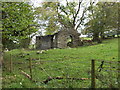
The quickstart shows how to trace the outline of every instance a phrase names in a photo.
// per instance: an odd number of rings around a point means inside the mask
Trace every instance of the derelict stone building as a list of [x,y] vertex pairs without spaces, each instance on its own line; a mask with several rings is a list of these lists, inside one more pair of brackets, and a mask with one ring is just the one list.
[[67,31],[63,30],[62,30],[52,35],[42,36],[36,36],[36,49],[41,49],[42,50],[56,48],[64,48],[68,47],[68,43],[70,39],[71,41],[70,42],[74,45],[78,44],[76,43],[79,42],[79,38],[78,40],[73,38],[76,38],[77,34],[78,35],[80,34],[75,32],[76,31],[71,32],[66,30]]
[[56,48],[66,48],[67,47],[67,43],[68,37],[66,32],[60,31],[59,32],[52,35],[42,36],[36,36],[36,49],[41,49],[42,50]]
[[36,36],[36,48],[39,49],[43,49],[41,50],[53,48],[53,35],[48,35],[46,36]]

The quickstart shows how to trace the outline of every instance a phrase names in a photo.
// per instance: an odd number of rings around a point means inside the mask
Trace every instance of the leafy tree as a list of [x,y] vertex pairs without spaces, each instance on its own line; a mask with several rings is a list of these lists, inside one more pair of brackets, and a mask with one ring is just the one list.
[[[32,24],[36,24],[37,23],[33,20],[35,19],[34,16],[34,12],[32,6],[27,3],[21,2],[3,2],[2,5],[2,38],[3,48],[8,48],[10,49],[20,47],[20,45],[23,47],[28,47],[30,40],[29,36],[33,33],[37,31],[37,29],[33,26],[32,25]],[[28,39],[29,37],[29,42],[27,43],[26,41],[27,45],[21,45],[24,44],[20,41]]]
[[87,29],[89,33],[93,33],[93,41],[96,41],[101,42],[99,38],[100,32],[102,33],[104,30],[105,21],[104,23],[105,20],[103,19],[105,19],[103,13],[100,12],[104,10],[103,9],[99,7],[95,6],[93,7],[92,3],[90,7],[92,8],[89,9],[91,13],[89,16],[90,20],[86,23]]
[[93,41],[98,41],[98,42],[100,41],[99,37],[100,35],[103,40],[105,35],[104,32],[106,31],[115,30],[115,28],[117,28],[118,18],[117,20],[118,16],[118,13],[117,15],[118,10],[116,5],[115,4],[117,3],[111,2],[99,2],[95,5],[91,5],[91,7],[89,11],[91,12],[89,15],[90,20],[86,23],[86,29],[87,31],[85,32],[92,33],[93,33]]
[[[78,29],[79,29],[81,24],[83,24],[83,20],[85,19],[85,14],[87,10],[88,7],[84,7],[83,11],[81,8],[83,7],[83,4],[81,0],[78,1],[80,2],[75,3],[77,2],[69,2],[66,0],[66,5],[64,5],[58,2],[50,2],[42,3],[44,4],[40,7],[36,9],[38,9],[37,11],[43,11],[43,13],[41,12],[41,18],[46,21],[44,25],[45,27],[46,25],[46,30],[47,32],[51,31],[53,33],[60,27],[62,27],[66,30],[69,30],[69,32],[73,33],[73,43],[74,47],[81,45],[82,45],[80,38],[79,39],[80,34],[78,33]],[[59,24],[59,27],[56,27],[58,26]],[[52,22],[51,20],[52,18]],[[51,28],[52,27],[54,28]]]
[[49,35],[54,34],[57,30],[58,32],[59,27],[58,23],[57,19],[58,21],[57,15],[57,11],[56,13],[57,7],[56,5],[58,4],[55,2],[45,2],[40,5],[42,6],[40,6],[35,9],[36,11],[36,15],[38,19],[38,22],[41,27],[40,28],[45,30],[45,35]]
[[[107,25],[110,30],[112,30],[117,33],[118,36],[120,34],[119,23],[120,22],[119,18],[120,12],[119,14],[120,8],[120,3],[114,2],[110,2],[112,3],[105,3],[106,7],[108,7],[107,11],[106,12],[108,16],[107,22],[108,20],[108,25]],[[109,10],[109,14],[108,12]]]

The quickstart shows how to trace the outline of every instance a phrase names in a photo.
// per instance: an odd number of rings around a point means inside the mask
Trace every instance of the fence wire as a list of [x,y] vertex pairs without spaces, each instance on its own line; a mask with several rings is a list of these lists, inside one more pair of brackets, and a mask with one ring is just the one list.
[[118,74],[120,71],[118,69],[118,61],[111,61],[101,60],[97,60],[95,61],[100,63],[99,64],[96,70],[96,76],[97,80],[96,84],[100,86],[98,87],[102,87],[105,88],[103,87],[110,88],[118,88],[118,82],[117,77],[118,79]]
[[[52,87],[56,87],[59,86],[64,88],[67,87],[71,87],[69,86],[77,88],[90,87],[90,62],[81,61],[75,60],[73,61],[65,59],[67,60],[47,60],[49,61],[45,60],[41,60],[40,58],[37,60],[35,60],[35,58],[30,59],[32,60],[32,72],[33,80],[35,80],[37,85],[41,85],[46,80],[50,79],[51,80],[47,83]],[[12,73],[16,72],[19,73],[22,71],[29,75],[31,75],[29,68],[30,68],[29,61],[30,58],[27,60],[26,61],[22,60],[16,60],[14,59],[18,56],[11,55],[13,56],[9,56],[9,58],[4,58],[5,60],[4,59],[5,66],[8,72],[12,69]],[[12,63],[12,67],[11,64],[11,58],[13,62]],[[13,68],[10,68],[11,67]]]
[[[91,60],[87,62],[85,61],[81,61],[77,59],[72,60],[74,61],[69,60],[65,59],[67,60],[41,60],[39,57],[36,61],[35,59],[37,58],[31,58],[32,62],[32,72],[33,80],[36,81],[36,85],[40,86],[43,85],[49,84],[50,87],[60,87],[64,88],[66,87],[83,88],[90,88],[91,86]],[[96,78],[95,76],[96,84],[96,88],[102,88],[100,87],[107,88],[111,87],[117,88],[118,84],[117,78],[119,70],[118,71],[117,61],[111,61],[99,60],[95,60],[95,67]],[[31,75],[29,68],[30,68],[29,62],[30,58],[27,58],[29,59],[25,61],[23,60],[14,60],[16,56],[12,55],[12,57],[10,56],[4,60],[5,66],[4,70],[20,73],[22,71],[26,72],[29,75]],[[12,59],[13,62],[11,62],[11,60]],[[12,67],[11,64],[11,63],[12,63]]]

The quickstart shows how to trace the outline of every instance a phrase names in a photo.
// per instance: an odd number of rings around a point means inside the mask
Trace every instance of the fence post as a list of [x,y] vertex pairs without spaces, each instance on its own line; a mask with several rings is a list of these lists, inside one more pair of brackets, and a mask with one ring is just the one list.
[[[109,88],[113,88],[112,81],[112,76],[111,72],[108,72],[109,76],[109,81],[110,83]],[[110,67],[110,71],[112,71],[112,68],[111,70],[112,66],[112,62],[109,62]]]
[[95,60],[92,59],[91,62],[91,88],[95,88]]
[[32,76],[32,65],[31,58],[29,58],[29,65],[30,71],[31,81],[33,79]]
[[10,53],[10,72],[12,72],[12,55]]
[[120,61],[118,61],[118,76],[117,80],[118,84],[118,88],[120,89]]

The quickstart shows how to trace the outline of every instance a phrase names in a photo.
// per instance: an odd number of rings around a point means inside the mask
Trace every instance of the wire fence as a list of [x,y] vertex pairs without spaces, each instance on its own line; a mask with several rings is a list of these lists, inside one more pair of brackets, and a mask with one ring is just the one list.
[[[11,72],[12,73],[18,73],[18,72],[26,77],[38,85],[44,84],[48,84],[48,83],[55,86],[62,87],[63,84],[63,87],[69,87],[73,85],[71,84],[77,84],[74,86],[81,88],[87,87],[88,88],[101,88],[99,87],[106,88],[118,88],[118,85],[119,83],[117,79],[119,71],[120,72],[117,65],[118,61],[114,61],[98,60],[91,60],[88,62],[77,60],[72,61],[65,59],[67,60],[41,60],[40,58],[37,60],[33,59],[35,58],[30,58],[26,61],[22,61],[14,60],[14,56],[10,54],[10,58],[4,61],[3,69]],[[62,80],[61,82],[58,80]],[[58,84],[61,83],[62,81],[62,84]],[[81,86],[78,86],[79,85]]]
[[103,87],[104,89],[104,87],[109,88],[118,88],[119,83],[118,78],[120,76],[118,76],[120,72],[119,68],[118,64],[119,66],[119,61],[113,61],[99,60],[95,60],[96,64],[98,62],[100,62],[99,66],[96,67],[96,71],[95,74],[96,72],[96,77],[99,82],[96,82],[101,86],[99,87]]

